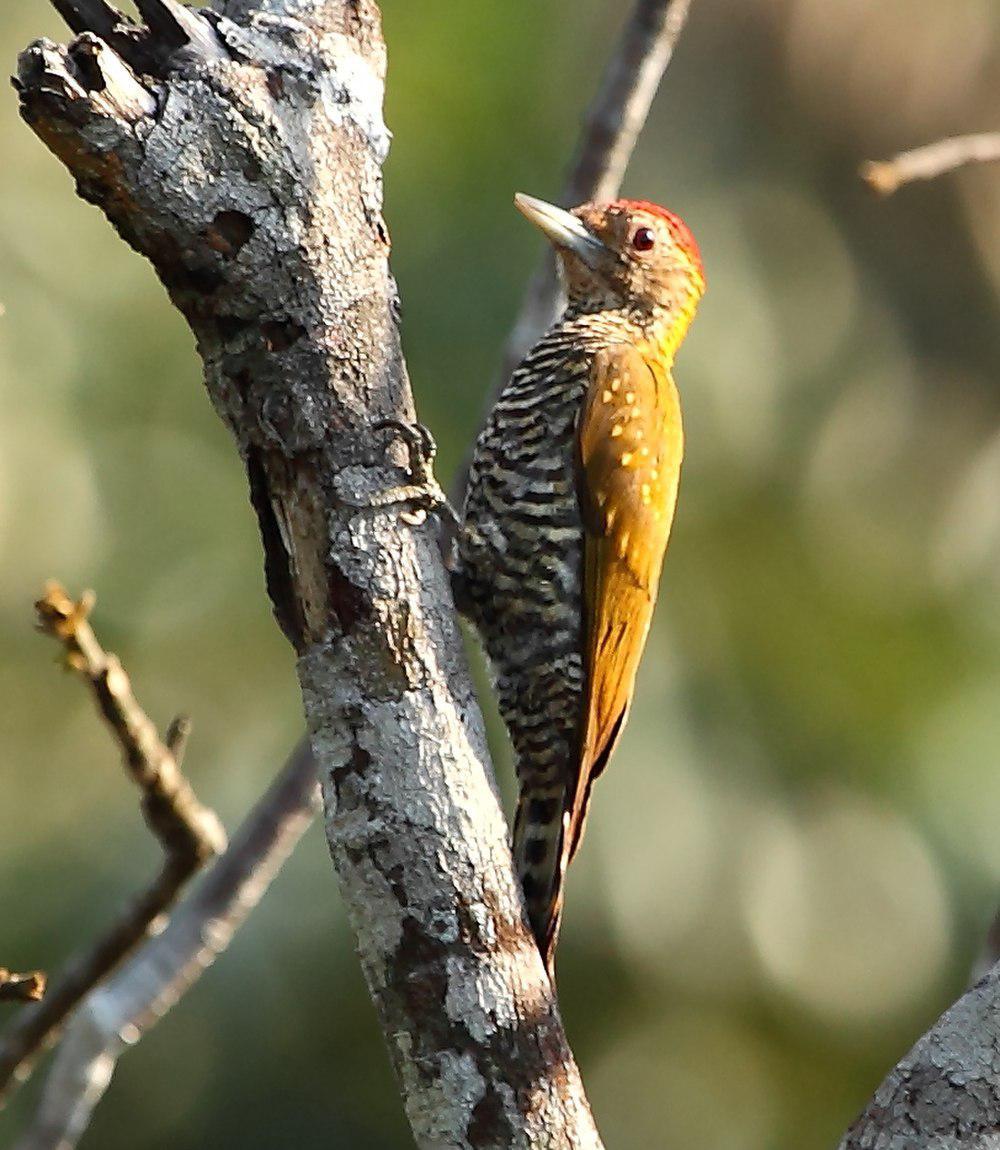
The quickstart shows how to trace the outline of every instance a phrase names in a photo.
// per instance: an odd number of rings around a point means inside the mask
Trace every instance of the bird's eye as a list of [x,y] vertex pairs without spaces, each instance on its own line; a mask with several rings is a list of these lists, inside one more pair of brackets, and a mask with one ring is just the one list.
[[635,232],[632,239],[632,245],[633,249],[639,252],[649,252],[655,245],[656,239],[654,231],[648,227],[639,227]]

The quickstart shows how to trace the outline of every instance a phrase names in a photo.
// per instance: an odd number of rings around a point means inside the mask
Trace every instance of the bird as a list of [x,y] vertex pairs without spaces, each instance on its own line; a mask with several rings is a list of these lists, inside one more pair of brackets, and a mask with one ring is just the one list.
[[652,615],[676,502],[683,452],[681,409],[672,366],[706,286],[699,246],[680,217],[652,202],[626,199],[583,204],[570,211],[519,192],[514,203],[554,246],[566,296],[565,312],[527,353],[499,394],[474,447],[451,566],[456,602],[478,632],[494,674],[500,711],[513,747],[519,790],[513,833],[513,854],[530,927],[551,980],[563,907],[566,872],[583,839],[593,784],[604,770],[623,732]]

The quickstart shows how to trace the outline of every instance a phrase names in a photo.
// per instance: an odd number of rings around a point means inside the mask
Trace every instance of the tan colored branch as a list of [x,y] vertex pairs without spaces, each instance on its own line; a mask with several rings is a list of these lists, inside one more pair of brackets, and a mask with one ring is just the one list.
[[[58,583],[50,583],[36,606],[40,629],[64,643],[67,664],[88,679],[100,709],[123,750],[126,769],[142,793],[142,810],[147,823],[175,867],[185,870],[196,867],[225,848],[225,832],[216,815],[198,801],[189,782],[181,773],[173,752],[136,700],[128,677],[117,657],[102,650],[87,619],[94,605],[94,595],[87,591],[76,603]],[[175,742],[186,737],[187,719],[176,720],[170,738]]]
[[46,975],[41,971],[19,974],[0,967],[0,1002],[28,1002],[40,1000],[44,995],[46,983]]
[[860,176],[874,191],[884,196],[891,195],[904,185],[914,181],[933,179],[971,163],[987,163],[1000,161],[1000,133],[984,133],[947,138],[897,155],[886,161],[867,161],[860,168]]
[[[147,935],[153,923],[174,904],[182,888],[207,860],[226,848],[226,834],[216,815],[200,803],[181,772],[174,754],[140,706],[119,659],[103,650],[88,621],[95,597],[88,592],[75,602],[58,583],[50,583],[36,606],[39,628],[63,643],[66,664],[88,680],[100,709],[121,747],[127,771],[140,789],[144,819],[163,847],[165,858],[159,875],[100,940],[73,960],[54,980],[43,1001],[19,1014],[0,1041],[0,1097],[15,1077],[22,1080],[30,1072],[29,1061],[55,1034],[84,995],[110,972]],[[185,719],[172,725],[173,746],[180,747],[187,724]]]

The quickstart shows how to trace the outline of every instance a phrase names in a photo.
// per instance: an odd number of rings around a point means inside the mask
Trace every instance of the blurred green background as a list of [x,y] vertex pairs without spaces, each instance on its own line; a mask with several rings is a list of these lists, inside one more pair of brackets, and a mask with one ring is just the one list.
[[[588,842],[572,875],[559,978],[567,1026],[609,1147],[741,1150],[830,1147],[891,1064],[960,992],[1000,894],[1000,386],[1000,170],[979,168],[878,201],[856,179],[857,163],[948,133],[1000,127],[1000,10],[992,0],[699,0],[637,152],[625,189],[679,210],[701,241],[710,289],[678,364],[689,448],[663,594],[628,735],[597,796]],[[66,173],[18,119],[12,92],[0,106],[0,807],[0,963],[55,969],[151,875],[157,860],[110,742],[82,686],[57,670],[55,645],[33,633],[31,603],[47,577],[98,590],[98,634],[123,657],[146,707],[161,723],[185,709],[197,723],[187,762],[198,790],[233,827],[295,739],[300,723],[292,660],[270,617],[241,466],[203,394],[191,338],[149,270],[74,193]],[[510,206],[515,189],[553,197],[620,17],[620,5],[578,0],[532,5],[385,2],[390,61],[387,205],[404,305],[404,337],[420,411],[438,437],[445,480],[474,434],[505,335],[542,244]],[[226,956],[122,1065],[84,1145],[108,1150],[298,1146],[396,1150],[410,1143],[319,831],[315,827]],[[65,34],[41,0],[21,0],[0,12],[0,45],[7,69],[33,36]],[[0,1145],[10,1142],[36,1096],[40,1075],[0,1119]]]

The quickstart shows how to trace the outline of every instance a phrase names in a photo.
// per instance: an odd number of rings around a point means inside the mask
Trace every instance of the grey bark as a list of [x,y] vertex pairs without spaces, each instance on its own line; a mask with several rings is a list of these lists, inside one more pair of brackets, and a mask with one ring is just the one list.
[[896,1065],[840,1143],[840,1150],[997,1150],[1000,1146],[1000,966],[995,966],[989,974],[954,1004]]
[[318,802],[315,768],[308,746],[303,742],[295,749],[278,777],[247,817],[227,849],[189,897],[175,910],[163,932],[148,939],[131,958],[88,996],[71,1018],[48,1073],[34,1119],[12,1150],[72,1150],[87,1129],[94,1110],[108,1088],[119,1057],[159,1021],[226,948],[248,914],[256,905],[312,820]]
[[[538,953],[527,930],[476,706],[432,525],[379,501],[402,477],[402,448],[387,450],[373,427],[379,420],[415,418],[398,338],[396,289],[388,269],[389,240],[382,214],[381,164],[389,144],[381,109],[385,61],[377,8],[371,0],[264,0],[260,12],[241,0],[222,2],[201,17],[169,0],[144,0],[139,6],[150,30],[109,23],[103,0],[97,6],[108,41],[84,30],[68,50],[42,40],[24,52],[17,70],[22,112],[33,129],[74,174],[80,194],[100,206],[124,238],[150,260],[195,334],[210,398],[237,440],[261,529],[268,585],[278,621],[296,649],[306,715],[325,802],[328,841],[366,976],[391,1053],[416,1141],[422,1147],[601,1147]],[[61,0],[84,24],[96,0]]]

